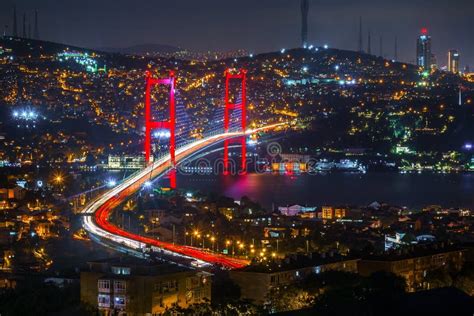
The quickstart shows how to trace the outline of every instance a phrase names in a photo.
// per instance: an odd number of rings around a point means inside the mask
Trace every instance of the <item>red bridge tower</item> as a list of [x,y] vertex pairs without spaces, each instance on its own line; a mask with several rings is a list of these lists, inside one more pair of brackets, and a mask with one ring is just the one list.
[[[230,110],[241,109],[241,124],[242,132],[245,132],[246,128],[246,76],[247,70],[242,69],[236,74],[231,73],[230,68],[225,71],[226,82],[225,85],[225,101],[224,124],[224,130],[226,133],[229,132],[229,122]],[[230,103],[229,98],[229,87],[231,79],[236,79],[241,81],[241,99],[240,103]],[[243,135],[240,140],[242,147],[241,156],[242,154],[241,163],[242,173],[246,173],[246,137],[247,136]],[[227,139],[224,142],[224,173],[225,175],[229,174],[228,147],[231,140]]]
[[[151,148],[151,133],[153,129],[167,129],[170,133],[169,147],[171,167],[172,169],[170,173],[170,188],[176,188],[176,177],[175,168],[176,164],[175,155],[175,134],[176,120],[175,97],[175,86],[176,80],[174,72],[170,70],[168,78],[153,78],[150,71],[146,71],[146,88],[145,111],[145,126],[146,130],[145,135],[145,158],[146,164],[150,164]],[[167,85],[170,87],[169,98],[169,119],[164,121],[153,121],[151,113],[151,88],[156,85]]]

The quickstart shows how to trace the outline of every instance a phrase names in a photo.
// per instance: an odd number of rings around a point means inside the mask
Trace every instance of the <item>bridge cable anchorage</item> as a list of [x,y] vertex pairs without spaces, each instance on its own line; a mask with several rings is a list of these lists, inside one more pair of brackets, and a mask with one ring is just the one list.
[[[234,132],[238,132],[238,129],[234,130],[230,129],[231,117],[230,111],[240,113],[241,127],[241,132],[244,135],[240,138],[241,146],[241,173],[246,173],[246,134],[245,136],[246,128],[246,77],[247,71],[244,69],[240,69],[238,73],[232,72],[231,69],[226,69],[225,74],[225,94],[224,101],[225,105],[224,110],[224,133]],[[231,80],[239,80],[241,84],[241,88],[237,98],[231,103],[229,89]],[[226,139],[224,142],[224,175],[229,175],[229,147],[230,139]]]
[[[176,148],[176,139],[175,135],[176,131],[176,117],[175,94],[176,77],[175,76],[174,71],[169,71],[169,78],[156,78],[152,77],[151,72],[147,70],[146,75],[145,111],[145,160],[147,165],[150,165],[151,149],[151,131],[155,129],[165,130],[169,130],[169,137],[170,135],[169,143],[170,163],[173,170],[176,166],[175,152]],[[151,88],[158,85],[169,85],[169,119],[160,121],[154,121],[151,114]],[[170,172],[170,187],[174,189],[176,186],[176,172]]]

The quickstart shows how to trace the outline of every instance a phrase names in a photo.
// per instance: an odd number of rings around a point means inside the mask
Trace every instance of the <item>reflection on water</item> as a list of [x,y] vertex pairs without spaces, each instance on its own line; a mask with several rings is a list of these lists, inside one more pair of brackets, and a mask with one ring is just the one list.
[[245,195],[259,202],[268,209],[275,205],[302,204],[318,206],[325,204],[341,204],[366,205],[374,201],[385,202],[395,205],[415,207],[421,207],[435,204],[450,207],[474,207],[474,174],[414,174],[380,173],[357,174],[343,173],[334,173],[330,174],[289,176],[273,174],[250,174],[242,176],[221,176],[213,175],[209,176],[199,175],[188,176],[182,175],[178,177],[178,187],[201,191],[206,193],[215,192],[238,199]]

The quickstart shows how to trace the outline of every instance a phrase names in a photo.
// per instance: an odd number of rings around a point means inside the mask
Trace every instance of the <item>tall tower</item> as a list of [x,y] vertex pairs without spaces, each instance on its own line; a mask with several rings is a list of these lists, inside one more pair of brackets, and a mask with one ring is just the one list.
[[458,74],[460,70],[460,55],[458,51],[456,50],[450,50],[448,53],[448,71],[455,74]]
[[382,35],[380,35],[379,42],[379,56],[383,58],[384,57],[383,54],[383,39]]
[[358,47],[358,52],[361,53],[363,52],[363,44],[362,27],[362,17],[359,17],[359,30]]
[[370,56],[372,52],[371,51],[371,32],[369,29],[368,34],[368,41],[367,52]]
[[23,13],[23,24],[22,37],[25,38],[27,37],[26,30],[26,13]]
[[40,39],[39,35],[38,20],[38,13],[36,9],[35,12],[35,20],[34,24],[35,22],[34,29],[34,38],[35,40],[39,40]]
[[394,45],[394,60],[397,61],[398,61],[398,40],[397,36],[395,36]]
[[431,38],[428,34],[428,30],[424,27],[421,31],[421,35],[418,37],[417,42],[417,50],[416,55],[417,65],[424,68],[426,70],[430,70],[432,63],[432,58],[433,58],[431,50]]
[[17,23],[17,19],[16,6],[14,6],[13,11],[13,36],[16,37],[18,36]]
[[301,28],[301,43],[303,47],[307,47],[308,24],[308,18],[309,4],[309,0],[301,0],[301,23],[302,21]]

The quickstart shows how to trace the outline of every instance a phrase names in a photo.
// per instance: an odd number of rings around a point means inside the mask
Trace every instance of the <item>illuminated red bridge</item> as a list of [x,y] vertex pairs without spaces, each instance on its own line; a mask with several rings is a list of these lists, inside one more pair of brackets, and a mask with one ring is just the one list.
[[[123,202],[130,196],[139,190],[151,180],[165,176],[169,171],[174,171],[177,165],[196,153],[207,149],[221,142],[227,144],[230,139],[241,139],[245,140],[247,136],[259,131],[273,129],[287,124],[281,123],[265,126],[251,130],[245,130],[245,122],[242,123],[240,131],[229,131],[228,119],[224,119],[227,123],[223,132],[217,133],[192,142],[175,149],[174,136],[175,121],[174,96],[174,76],[172,72],[169,79],[154,79],[147,73],[146,114],[146,131],[145,150],[148,160],[150,157],[151,129],[164,127],[171,130],[170,149],[169,154],[151,163],[145,168],[132,175],[121,183],[93,201],[84,209],[83,226],[94,238],[113,247],[129,249],[137,253],[145,253],[151,250],[166,255],[183,258],[231,269],[243,267],[249,264],[248,260],[231,257],[188,246],[172,244],[129,232],[109,222],[110,216],[116,207]],[[170,119],[163,122],[152,122],[150,112],[150,87],[154,84],[165,84],[170,85]],[[232,108],[245,107],[245,83],[242,84],[243,95],[241,103],[229,105],[228,101],[227,84],[226,87],[226,111]],[[238,79],[245,80],[245,72],[241,70],[237,76]],[[226,73],[226,83],[231,77]]]

